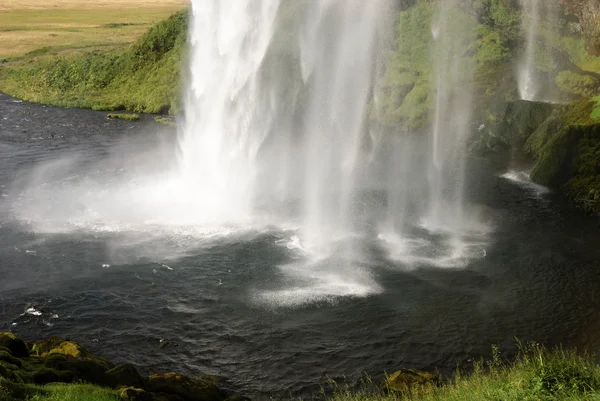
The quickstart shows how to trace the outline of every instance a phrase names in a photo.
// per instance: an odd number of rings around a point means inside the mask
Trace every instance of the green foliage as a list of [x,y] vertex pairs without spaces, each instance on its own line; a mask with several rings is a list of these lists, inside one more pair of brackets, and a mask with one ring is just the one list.
[[597,93],[599,84],[598,80],[591,76],[578,74],[572,71],[565,70],[567,71],[562,71],[557,75],[556,82],[559,88],[568,93],[586,97],[590,97]]
[[187,36],[187,11],[182,11],[155,25],[141,38],[127,50],[99,51],[62,55],[49,58],[42,58],[33,62],[24,61],[7,67],[0,71],[0,89],[9,94],[27,100],[61,106],[91,108],[99,110],[112,110],[125,109],[137,112],[148,112],[153,113],[169,111],[174,112],[179,107],[181,62],[185,59],[185,48]]
[[600,96],[599,96],[592,98],[595,103],[595,105],[590,115],[590,118],[595,122],[600,122]]
[[333,395],[327,398],[333,401],[386,401],[390,400],[407,401],[480,401],[567,400],[578,401],[600,399],[600,368],[591,357],[578,355],[573,351],[567,351],[560,349],[549,351],[536,344],[531,344],[522,350],[516,361],[510,364],[503,363],[496,349],[491,361],[481,361],[475,364],[470,374],[458,371],[453,378],[441,386],[417,386],[406,392],[401,393],[384,391],[385,389],[372,390],[367,386],[356,392],[350,390],[346,387],[335,387]]
[[111,113],[107,115],[107,118],[114,119],[120,119],[132,121],[136,121],[140,119],[140,116],[137,114],[119,114]]
[[37,394],[30,398],[30,401],[115,401],[119,400],[118,396],[115,390],[87,384],[51,384],[42,387],[38,387],[38,389],[43,390],[45,394]]

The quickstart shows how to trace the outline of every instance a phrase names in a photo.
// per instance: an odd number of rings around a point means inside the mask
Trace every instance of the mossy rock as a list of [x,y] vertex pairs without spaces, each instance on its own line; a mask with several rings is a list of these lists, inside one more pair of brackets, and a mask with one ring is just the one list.
[[61,371],[53,369],[42,368],[32,374],[32,381],[36,384],[45,384],[58,382],[63,383],[69,383],[73,382],[74,376],[73,372],[67,371]]
[[21,366],[22,368],[22,361],[11,354],[5,351],[0,351],[0,361],[15,365],[20,368]]
[[12,333],[8,332],[0,332],[0,346],[9,349],[12,355],[19,358],[25,357],[29,357],[29,352],[24,342]]
[[178,396],[187,401],[220,401],[228,398],[228,394],[219,388],[212,382],[192,378],[174,373],[166,373],[152,375],[148,377],[147,390],[152,392]]
[[430,373],[408,368],[404,368],[393,373],[386,378],[385,383],[386,388],[391,391],[402,392],[406,392],[416,386],[435,385],[437,380],[435,376]]
[[536,183],[546,186],[555,188],[559,187],[567,181],[570,175],[568,165],[573,156],[573,149],[576,143],[578,135],[575,127],[566,127],[562,132],[555,136],[542,148],[537,162],[531,172],[531,179]]
[[155,401],[156,397],[153,394],[149,393],[142,389],[133,387],[128,387],[120,389],[118,393],[120,398],[125,401]]
[[43,357],[46,357],[50,350],[59,346],[65,339],[57,337],[51,337],[51,338],[35,342],[31,344],[30,351],[31,354]]
[[32,347],[32,352],[48,359],[56,355],[60,355],[79,360],[95,362],[95,364],[100,365],[106,370],[112,369],[114,365],[104,359],[93,354],[84,349],[84,348],[75,342],[62,340],[55,337],[44,341],[35,343]]
[[23,379],[19,376],[18,372],[18,368],[14,370],[15,365],[11,365],[3,363],[0,363],[0,378],[4,378],[12,382],[17,383],[23,383]]
[[139,389],[144,389],[145,385],[144,380],[133,365],[129,364],[124,364],[126,365],[121,365],[107,371],[106,374],[109,380],[111,386],[116,388],[120,386],[132,387]]
[[94,384],[105,386],[110,386],[110,381],[106,374],[107,369],[106,365],[93,359],[77,359],[69,355],[57,354],[52,354],[47,357],[45,361],[45,367],[58,371],[70,371],[73,375],[73,380],[79,380]]

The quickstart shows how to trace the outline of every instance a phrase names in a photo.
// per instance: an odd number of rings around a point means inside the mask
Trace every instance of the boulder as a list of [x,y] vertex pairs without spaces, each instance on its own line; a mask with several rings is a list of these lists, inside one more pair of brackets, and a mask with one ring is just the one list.
[[0,347],[4,347],[10,350],[11,354],[16,357],[20,358],[29,356],[29,352],[24,342],[12,333],[8,332],[0,332]]
[[45,366],[49,369],[60,371],[70,371],[73,375],[73,379],[87,382],[93,384],[108,386],[110,385],[110,380],[106,374],[108,369],[106,365],[94,359],[77,359],[70,355],[58,354],[50,354],[45,360]]
[[46,357],[51,350],[59,346],[59,345],[66,340],[58,337],[51,337],[51,338],[35,342],[35,343],[31,344],[30,351],[31,354],[43,357]]
[[111,387],[117,388],[123,386],[130,388],[143,389],[145,388],[144,380],[137,371],[133,365],[129,364],[125,364],[114,368],[107,371],[106,374],[109,380]]
[[40,384],[40,385],[57,382],[66,383],[71,383],[74,378],[74,374],[69,371],[61,371],[53,369],[42,368],[32,373],[32,381],[36,384]]
[[148,376],[147,390],[156,393],[164,393],[169,396],[169,399],[174,400],[171,396],[175,395],[186,401],[220,401],[228,398],[228,394],[216,386],[213,382],[196,379],[174,373],[167,373]]
[[410,389],[416,386],[428,385],[432,385],[436,383],[436,377],[430,373],[408,368],[404,368],[393,373],[386,378],[385,382],[386,388],[392,391],[405,392],[410,391]]
[[149,393],[142,389],[133,387],[128,387],[120,389],[118,393],[120,398],[125,401],[156,401],[156,397],[153,394]]

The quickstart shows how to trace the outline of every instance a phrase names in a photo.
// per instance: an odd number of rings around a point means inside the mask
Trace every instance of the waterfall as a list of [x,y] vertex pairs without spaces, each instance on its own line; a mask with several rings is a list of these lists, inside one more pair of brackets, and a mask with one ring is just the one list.
[[[191,25],[190,83],[186,93],[185,122],[180,145],[183,183],[197,201],[207,218],[233,222],[250,218],[262,212],[273,215],[276,201],[294,201],[299,205],[303,242],[317,245],[326,239],[349,230],[349,214],[360,150],[365,132],[365,116],[373,81],[376,32],[386,8],[386,0],[369,2],[340,0],[301,2],[272,0],[238,0],[230,2],[198,0],[193,2]],[[285,56],[292,61],[282,62]]]
[[523,11],[521,20],[523,31],[526,32],[525,49],[522,59],[518,68],[518,88],[521,99],[530,101],[535,99],[538,92],[538,83],[536,79],[536,65],[535,60],[536,44],[536,40],[539,28],[540,12],[540,5],[539,0],[520,0]]

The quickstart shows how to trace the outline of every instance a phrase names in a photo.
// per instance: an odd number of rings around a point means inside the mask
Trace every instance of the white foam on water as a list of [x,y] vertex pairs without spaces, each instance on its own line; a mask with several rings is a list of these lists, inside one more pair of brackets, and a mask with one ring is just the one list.
[[544,186],[537,184],[532,181],[529,173],[525,171],[510,170],[505,173],[501,174],[500,177],[512,182],[524,188],[528,189],[532,191],[537,195],[541,196],[550,192],[550,189]]

